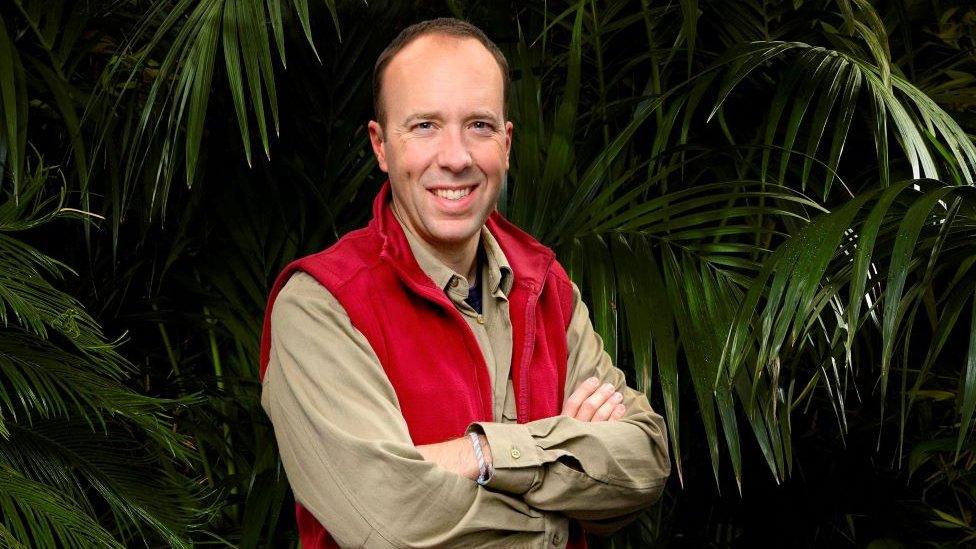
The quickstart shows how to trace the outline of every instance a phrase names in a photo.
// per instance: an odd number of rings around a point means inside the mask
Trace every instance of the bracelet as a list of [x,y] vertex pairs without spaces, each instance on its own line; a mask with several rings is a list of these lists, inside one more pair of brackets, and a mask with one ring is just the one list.
[[477,459],[480,473],[478,478],[476,479],[478,484],[483,486],[487,484],[493,474],[493,469],[490,465],[486,465],[483,452],[478,434],[470,431],[469,436],[471,440],[476,458]]

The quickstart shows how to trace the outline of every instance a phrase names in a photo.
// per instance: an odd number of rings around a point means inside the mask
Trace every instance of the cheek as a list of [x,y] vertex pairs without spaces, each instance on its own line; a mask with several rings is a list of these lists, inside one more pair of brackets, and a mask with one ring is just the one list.
[[504,140],[499,141],[493,140],[483,144],[477,151],[476,156],[478,163],[485,172],[493,173],[507,169],[508,162]]
[[433,151],[436,149],[428,142],[409,142],[398,148],[396,165],[399,171],[407,175],[418,176],[424,172],[428,166],[432,164],[435,157]]
[[497,144],[498,148],[497,153],[501,159],[501,162],[507,170],[509,158],[509,143],[504,135]]

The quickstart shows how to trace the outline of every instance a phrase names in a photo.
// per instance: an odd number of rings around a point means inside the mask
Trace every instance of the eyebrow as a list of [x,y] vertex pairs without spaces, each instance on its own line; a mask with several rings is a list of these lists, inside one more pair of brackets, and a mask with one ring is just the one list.
[[503,119],[491,111],[485,110],[479,110],[472,113],[467,119],[488,119],[494,122],[500,124]]
[[[407,126],[417,120],[427,120],[431,119],[436,120],[440,120],[444,117],[439,112],[433,111],[426,111],[412,114],[402,121],[402,125]],[[477,119],[488,119],[500,124],[502,120],[500,117],[491,111],[485,110],[477,110],[466,117],[466,120]]]
[[402,123],[403,126],[408,126],[412,122],[416,120],[423,119],[441,119],[441,115],[439,113],[432,111],[427,112],[421,112],[412,114],[407,117]]

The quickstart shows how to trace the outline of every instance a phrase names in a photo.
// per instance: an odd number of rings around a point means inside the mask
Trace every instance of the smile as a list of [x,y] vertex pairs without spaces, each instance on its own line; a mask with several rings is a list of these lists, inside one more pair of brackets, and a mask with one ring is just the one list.
[[467,187],[462,189],[431,189],[431,192],[437,196],[449,200],[460,200],[469,195],[472,191],[474,187]]

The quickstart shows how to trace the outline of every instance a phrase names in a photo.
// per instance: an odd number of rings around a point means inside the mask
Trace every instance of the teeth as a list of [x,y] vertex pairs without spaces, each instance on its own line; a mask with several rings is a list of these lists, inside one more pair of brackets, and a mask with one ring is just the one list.
[[467,188],[458,190],[439,189],[435,189],[433,192],[439,197],[451,200],[459,200],[470,194],[472,188]]

